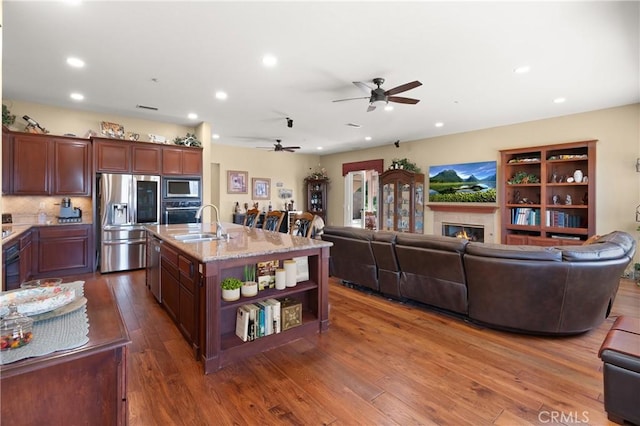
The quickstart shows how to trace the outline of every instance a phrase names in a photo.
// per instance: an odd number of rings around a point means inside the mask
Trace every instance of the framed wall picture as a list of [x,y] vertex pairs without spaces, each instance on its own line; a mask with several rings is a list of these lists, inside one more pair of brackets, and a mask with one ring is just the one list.
[[229,170],[227,173],[227,193],[232,194],[248,194],[248,172],[244,171],[239,171]]
[[252,199],[270,199],[270,179],[266,178],[252,178],[252,189],[253,187],[252,195]]

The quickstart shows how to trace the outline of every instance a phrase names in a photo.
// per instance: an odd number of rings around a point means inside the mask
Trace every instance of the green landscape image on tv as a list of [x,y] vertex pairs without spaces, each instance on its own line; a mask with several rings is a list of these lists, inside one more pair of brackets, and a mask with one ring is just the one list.
[[496,202],[496,185],[497,161],[488,161],[486,162],[480,162],[432,166],[429,169],[429,202]]

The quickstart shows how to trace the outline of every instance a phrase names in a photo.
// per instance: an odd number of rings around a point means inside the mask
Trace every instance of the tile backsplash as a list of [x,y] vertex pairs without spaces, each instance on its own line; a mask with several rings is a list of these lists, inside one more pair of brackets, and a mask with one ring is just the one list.
[[[53,197],[43,196],[3,196],[3,213],[11,213],[13,224],[37,224],[40,203],[44,203],[44,211],[47,217],[47,221],[51,223],[56,223],[60,212],[60,204],[62,200],[62,196]],[[82,211],[82,223],[92,223],[93,216],[92,203],[91,197],[69,197],[73,207],[79,207]]]

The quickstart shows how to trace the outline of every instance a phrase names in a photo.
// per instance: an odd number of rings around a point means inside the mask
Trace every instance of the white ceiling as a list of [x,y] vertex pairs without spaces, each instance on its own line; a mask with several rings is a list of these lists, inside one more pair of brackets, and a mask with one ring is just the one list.
[[[640,2],[215,2],[85,1],[76,5],[61,2],[3,1],[3,97],[20,100],[194,126],[200,121],[209,122],[222,143],[246,147],[267,146],[280,137],[285,145],[300,145],[304,153],[331,153],[443,135],[640,102]],[[374,77],[386,78],[385,90],[418,79],[424,85],[399,95],[421,99],[417,105],[394,104],[395,110],[367,112],[367,99],[335,103],[331,100],[364,96],[352,81],[370,82]],[[278,65],[270,70],[262,65],[262,56],[268,52],[278,57]],[[65,62],[68,55],[84,59],[86,67],[72,70]],[[215,100],[214,92],[222,89],[230,95],[226,101]],[[85,94],[82,103],[69,99],[71,91]],[[531,67],[530,73],[517,74],[512,71],[523,64]],[[136,109],[137,104],[158,107],[158,112]],[[195,123],[186,117],[192,111],[200,116]],[[293,128],[286,127],[286,117],[293,118]],[[561,105],[552,102],[557,97],[567,98]],[[348,127],[347,123],[361,124],[361,128]]]

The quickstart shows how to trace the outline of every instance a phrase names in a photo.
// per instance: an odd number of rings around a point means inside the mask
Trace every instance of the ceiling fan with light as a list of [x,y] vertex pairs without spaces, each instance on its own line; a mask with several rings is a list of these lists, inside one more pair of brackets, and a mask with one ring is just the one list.
[[385,83],[384,78],[375,78],[371,81],[378,87],[376,88],[362,82],[353,82],[353,84],[366,92],[370,92],[370,95],[366,97],[360,97],[335,100],[332,102],[338,102],[361,99],[369,99],[369,105],[367,111],[368,112],[375,110],[377,105],[385,105],[389,102],[392,102],[408,104],[416,104],[420,101],[418,99],[396,96],[395,95],[415,88],[420,86],[423,84],[416,80],[385,91],[381,86]]
[[264,149],[268,149],[271,151],[280,152],[284,151],[289,152],[296,152],[294,151],[301,148],[298,146],[283,146],[281,142],[282,142],[281,139],[276,139],[276,143],[274,143],[274,147],[273,148],[269,147],[260,147]]

